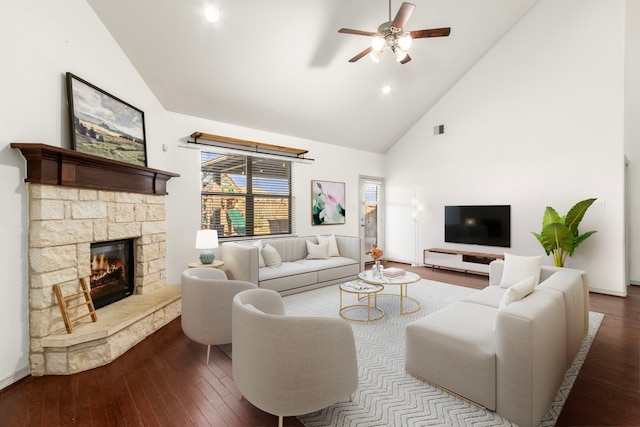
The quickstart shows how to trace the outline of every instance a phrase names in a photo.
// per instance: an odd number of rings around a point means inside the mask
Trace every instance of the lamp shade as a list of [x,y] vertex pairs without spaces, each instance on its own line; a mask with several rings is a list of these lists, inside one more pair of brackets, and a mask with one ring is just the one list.
[[397,39],[397,43],[399,47],[406,51],[408,51],[410,47],[412,42],[412,38],[410,37],[409,33],[404,33],[402,36]]
[[200,230],[197,232],[196,245],[196,249],[210,249],[218,247],[218,235],[216,230]]
[[382,50],[371,50],[370,54],[369,54],[372,60],[377,63],[379,62],[382,55]]
[[374,51],[381,51],[386,44],[386,39],[379,35],[376,35],[376,36],[372,38],[372,41],[371,46]]
[[407,55],[407,52],[398,46],[393,46],[392,49],[395,55],[396,61],[398,62],[402,62],[400,61],[404,60]]

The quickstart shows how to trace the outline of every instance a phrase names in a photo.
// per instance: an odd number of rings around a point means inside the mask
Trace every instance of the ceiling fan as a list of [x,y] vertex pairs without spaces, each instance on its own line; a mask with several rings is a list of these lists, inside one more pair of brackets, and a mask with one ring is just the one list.
[[337,32],[348,34],[362,35],[372,37],[371,46],[367,48],[349,60],[349,62],[355,62],[369,54],[375,62],[379,62],[385,46],[388,46],[393,52],[397,61],[404,64],[412,60],[407,51],[411,45],[412,39],[435,37],[447,37],[452,29],[448,27],[432,29],[416,30],[406,32],[402,29],[416,7],[413,3],[403,2],[392,22],[391,17],[391,0],[389,0],[389,21],[384,23],[379,26],[377,32],[373,32],[357,30],[346,28],[342,28]]

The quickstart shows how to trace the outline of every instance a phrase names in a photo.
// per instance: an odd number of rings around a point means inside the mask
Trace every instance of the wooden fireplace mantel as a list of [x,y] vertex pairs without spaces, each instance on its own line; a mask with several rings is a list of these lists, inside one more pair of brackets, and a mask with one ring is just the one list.
[[99,190],[120,191],[159,195],[167,195],[166,184],[169,179],[180,176],[179,174],[158,170],[105,158],[76,151],[39,143],[10,143],[11,148],[19,149],[27,161],[27,175],[25,182],[86,188]]

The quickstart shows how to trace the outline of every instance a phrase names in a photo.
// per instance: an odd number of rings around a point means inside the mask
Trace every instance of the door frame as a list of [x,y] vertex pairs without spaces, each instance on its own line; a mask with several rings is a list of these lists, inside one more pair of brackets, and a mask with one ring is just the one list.
[[[369,248],[365,248],[365,196],[364,185],[368,182],[374,182],[380,185],[377,214],[378,214],[377,223],[377,242],[380,247],[384,249],[385,237],[385,197],[384,199],[385,187],[384,178],[364,175],[359,175],[359,236],[361,239],[361,249],[362,253]],[[372,261],[374,260],[367,255],[364,255],[364,263]]]

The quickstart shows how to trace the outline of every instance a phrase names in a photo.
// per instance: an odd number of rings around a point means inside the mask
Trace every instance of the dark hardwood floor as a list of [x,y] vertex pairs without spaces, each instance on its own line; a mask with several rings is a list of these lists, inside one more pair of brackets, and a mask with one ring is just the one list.
[[[217,347],[213,346],[210,364],[205,366],[206,347],[192,342],[181,332],[180,321],[176,319],[107,366],[68,376],[27,377],[0,391],[0,426],[277,426],[277,418],[258,410],[245,400],[239,400],[239,394],[231,378],[231,359]],[[590,295],[591,310],[605,313],[605,318],[557,423],[558,426],[640,426],[640,287],[629,287],[629,297],[624,298],[595,294]],[[390,263],[415,272],[425,278],[480,289],[489,284],[486,277]],[[302,426],[295,417],[286,417],[284,426]]]

